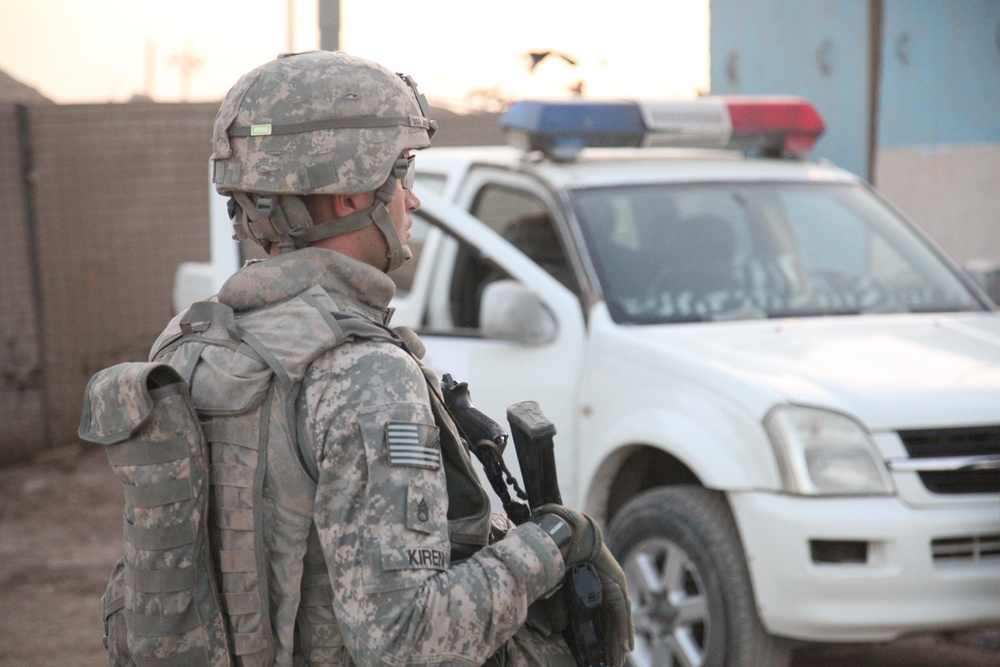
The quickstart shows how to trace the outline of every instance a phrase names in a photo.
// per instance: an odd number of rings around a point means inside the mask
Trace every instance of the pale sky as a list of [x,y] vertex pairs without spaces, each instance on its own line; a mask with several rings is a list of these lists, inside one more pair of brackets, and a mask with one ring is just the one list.
[[[583,79],[586,97],[690,97],[708,90],[708,0],[341,0],[341,49],[412,75],[431,101],[462,106],[471,91],[486,90],[502,97],[565,97],[573,84]],[[241,74],[291,48],[298,51],[319,47],[315,0],[0,0],[0,69],[59,103],[121,102],[143,92],[160,101],[218,101]],[[544,50],[562,52],[577,61],[576,67],[550,56],[529,74],[527,52]],[[292,2],[295,29],[289,41],[288,2]],[[182,76],[184,59],[195,64]]]

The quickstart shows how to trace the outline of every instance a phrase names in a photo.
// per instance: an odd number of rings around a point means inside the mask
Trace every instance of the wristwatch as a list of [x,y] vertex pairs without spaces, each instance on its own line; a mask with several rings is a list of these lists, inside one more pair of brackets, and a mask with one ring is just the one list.
[[573,535],[573,531],[570,525],[564,520],[556,514],[546,513],[533,518],[530,520],[544,530],[554,542],[564,557],[567,555]]

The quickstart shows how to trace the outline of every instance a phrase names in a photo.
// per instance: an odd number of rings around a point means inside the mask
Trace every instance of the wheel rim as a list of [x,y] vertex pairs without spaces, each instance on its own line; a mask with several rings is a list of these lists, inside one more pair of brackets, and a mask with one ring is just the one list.
[[712,630],[707,591],[701,574],[686,552],[672,541],[662,538],[651,538],[640,543],[628,553],[623,563],[632,602],[633,619],[635,628],[635,649],[630,656],[630,663],[639,667],[698,667],[703,665]]

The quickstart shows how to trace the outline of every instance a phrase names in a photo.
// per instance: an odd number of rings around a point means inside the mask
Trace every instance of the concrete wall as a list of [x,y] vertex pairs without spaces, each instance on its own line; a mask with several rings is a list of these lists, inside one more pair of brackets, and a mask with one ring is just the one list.
[[754,0],[710,0],[710,81],[712,94],[794,94],[810,100],[824,118],[827,128],[813,152],[813,157],[826,159],[863,176],[867,170],[870,61],[868,45],[868,2],[864,0]]
[[962,262],[972,259],[1000,260],[1000,205],[996,202],[1000,184],[1000,2],[994,0],[885,0],[881,82],[874,183],[954,257]]
[[963,263],[969,260],[1000,260],[1000,205],[997,194],[1000,190],[1000,144],[969,144],[914,148],[904,147],[879,150],[874,178],[879,190],[928,233],[953,258]]
[[995,201],[1000,185],[1000,3],[995,0],[771,0],[710,0],[711,89],[714,94],[792,93],[813,100],[826,121],[827,131],[811,157],[825,158],[868,179],[960,262],[975,258],[1000,260],[1000,208]]
[[4,243],[0,245],[0,451],[6,449],[12,457],[19,457],[39,447],[45,440],[43,413],[42,350],[40,310],[36,301],[37,289],[33,235],[35,230],[28,208],[30,184],[30,164],[25,163],[22,149],[27,119],[25,110],[12,106],[0,106],[0,201],[0,229],[4,229]]
[[217,105],[134,105],[0,106],[0,173],[5,205],[0,208],[6,241],[0,247],[0,341],[4,342],[0,376],[0,459],[20,459],[41,448],[74,440],[87,379],[100,368],[125,360],[144,360],[150,343],[168,319],[173,271],[182,260],[208,260],[207,197],[206,174],[212,122]]
[[1000,4],[995,0],[885,0],[881,56],[881,78],[877,141],[880,150],[902,147],[992,143],[1000,143]]

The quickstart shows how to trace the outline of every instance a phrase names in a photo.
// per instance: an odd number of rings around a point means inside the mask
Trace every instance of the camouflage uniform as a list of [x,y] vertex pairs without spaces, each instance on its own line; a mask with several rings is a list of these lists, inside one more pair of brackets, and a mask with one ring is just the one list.
[[[284,617],[272,617],[278,664],[290,664],[292,652],[309,665],[392,664],[483,664],[494,654],[495,664],[574,664],[561,637],[548,638],[525,625],[529,605],[560,584],[565,568],[557,545],[535,524],[524,524],[490,545],[490,506],[452,422],[444,413],[433,375],[401,347],[384,341],[360,339],[322,354],[307,369],[295,409],[300,451],[317,478],[315,488],[284,489],[281,493],[314,494],[313,525],[304,561],[303,596],[295,619],[280,600],[299,593],[282,589],[283,573],[272,571],[271,608],[284,610]],[[387,325],[394,284],[382,271],[332,251],[312,248],[247,266],[226,283],[218,298],[238,312],[262,312],[319,284],[342,312]],[[406,447],[408,435],[416,436],[416,447]],[[265,474],[281,477],[280,470]]]
[[[523,524],[491,543],[489,500],[472,469],[470,457],[442,403],[437,378],[418,361],[420,344],[413,335],[406,348],[370,324],[345,345],[338,319],[348,316],[387,326],[394,283],[378,268],[312,244],[373,225],[387,245],[385,272],[394,269],[410,256],[388,207],[412,177],[411,151],[427,147],[436,128],[412,79],[346,53],[312,52],[282,57],[245,74],[228,93],[219,110],[213,134],[212,179],[218,192],[229,197],[236,235],[255,240],[276,257],[244,267],[219,291],[218,300],[232,309],[241,328],[262,345],[255,352],[280,361],[285,380],[259,424],[242,424],[238,435],[221,418],[206,435],[214,460],[233,479],[213,484],[213,492],[226,499],[212,536],[238,665],[277,665],[418,664],[575,664],[561,636],[547,637],[527,624],[528,606],[559,585],[567,568],[556,542],[536,524]],[[229,369],[227,352],[197,362],[184,360],[194,347],[182,345],[163,359],[194,370],[191,394],[196,405],[211,405],[251,386],[256,360]],[[370,207],[330,219],[313,220],[304,196],[375,193]],[[265,435],[265,457],[245,453],[240,439],[253,429]],[[325,344],[333,330],[336,344]]]
[[[412,151],[429,145],[435,126],[412,79],[343,53],[312,52],[279,58],[244,75],[222,102],[213,133],[212,178],[219,193],[228,196],[237,236],[258,241],[273,258],[246,266],[225,284],[215,300],[197,303],[170,323],[153,346],[149,364],[116,366],[90,383],[81,432],[104,445],[126,487],[126,560],[109,582],[104,614],[111,665],[288,667],[366,664],[414,665],[575,665],[561,635],[549,632],[544,608],[530,605],[558,587],[569,564],[592,561],[608,594],[611,664],[621,665],[633,642],[624,575],[604,545],[593,519],[556,505],[522,526],[496,528],[464,442],[444,407],[436,375],[419,362],[422,346],[413,334],[388,330],[393,283],[386,274],[410,256],[395,224],[420,204],[412,192]],[[363,252],[366,263],[314,243],[371,226],[385,239],[385,264]],[[344,199],[306,200],[307,195],[348,195],[373,193],[370,207],[351,210]],[[313,221],[315,201],[341,208],[344,214]],[[185,409],[192,421],[190,430],[159,428]],[[178,448],[174,433],[197,436],[197,446]],[[388,209],[396,196],[405,196],[404,209]]]

